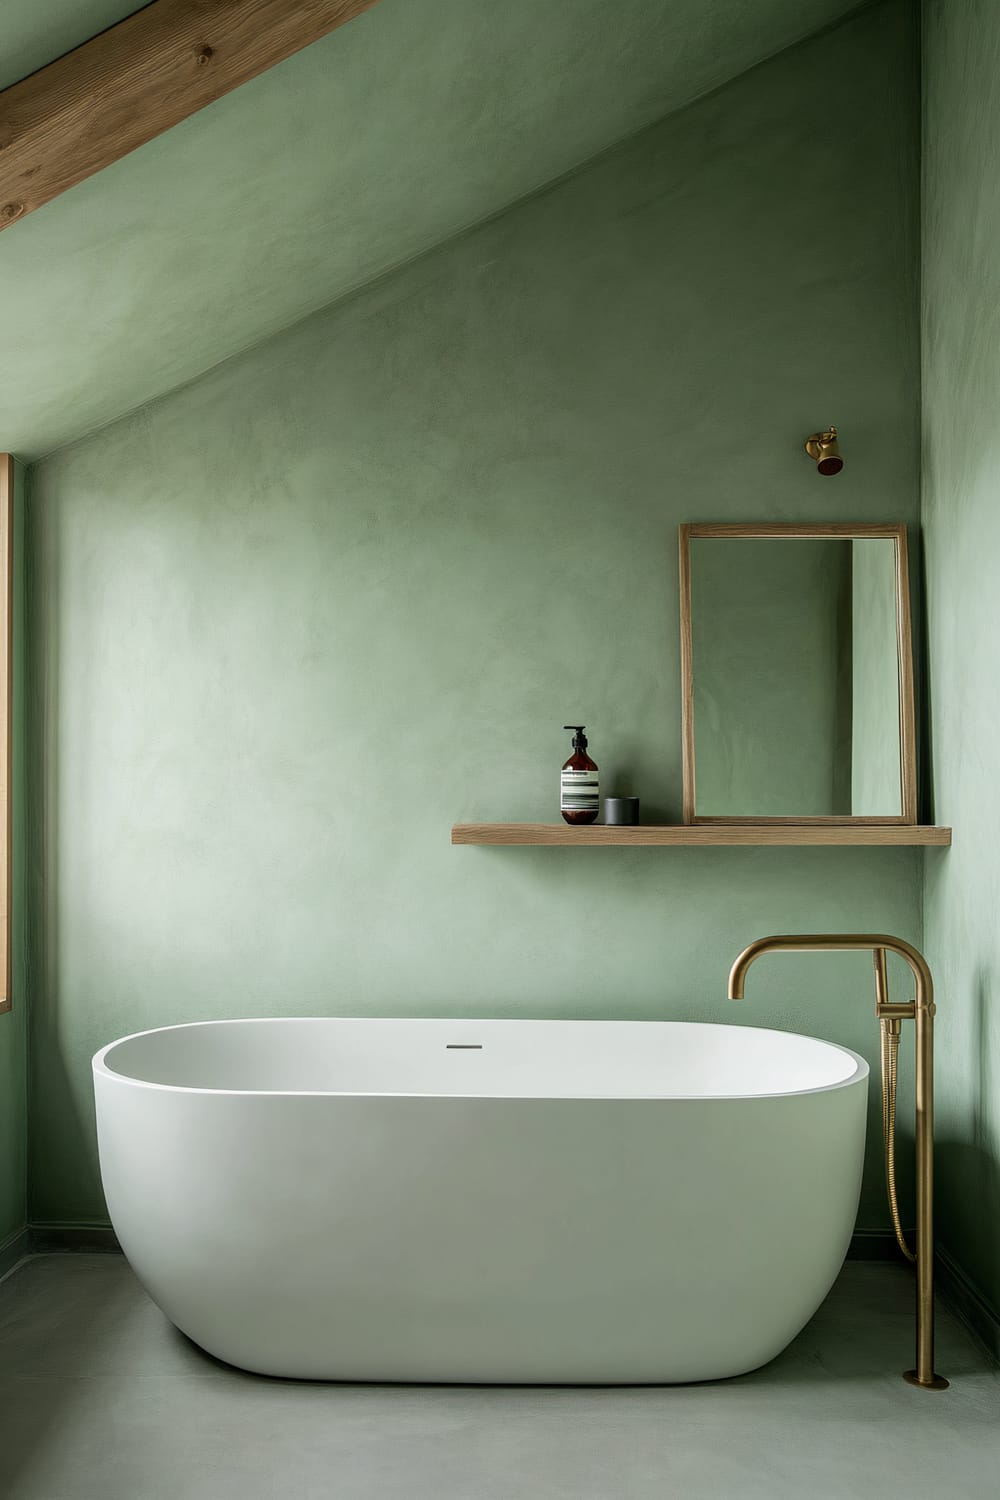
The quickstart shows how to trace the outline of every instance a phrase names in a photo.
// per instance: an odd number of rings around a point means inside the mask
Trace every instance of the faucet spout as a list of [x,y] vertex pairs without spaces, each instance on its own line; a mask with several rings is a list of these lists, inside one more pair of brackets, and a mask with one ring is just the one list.
[[[911,943],[887,934],[781,934],[760,938],[743,950],[734,963],[729,974],[728,997],[732,1000],[743,1000],[747,973],[754,960],[769,952],[870,951],[875,961],[876,1015],[898,1030],[900,1019],[911,1018],[915,1021],[916,1063],[916,1105],[915,1116],[917,1224],[916,1229],[917,1307],[916,1314],[916,1367],[903,1376],[912,1384],[927,1389],[945,1389],[949,1382],[934,1372],[933,1293],[933,1022],[935,1011],[933,980],[926,959]],[[906,962],[913,974],[915,989],[912,1005],[891,1004],[888,999],[885,971],[885,952],[894,952]]]
[[729,1000],[743,1000],[747,972],[754,961],[765,953],[776,952],[854,951],[894,952],[906,962],[915,978],[915,1007],[934,1015],[933,980],[926,959],[915,947],[904,940],[885,934],[779,934],[758,939],[743,950],[732,966],[729,977],[728,996]]

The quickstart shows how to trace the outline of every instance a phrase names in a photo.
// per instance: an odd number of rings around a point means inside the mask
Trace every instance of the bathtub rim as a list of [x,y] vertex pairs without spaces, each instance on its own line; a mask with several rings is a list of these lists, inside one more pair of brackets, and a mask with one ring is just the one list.
[[[92,1071],[95,1081],[100,1077],[137,1089],[202,1097],[281,1099],[305,1098],[352,1100],[369,1099],[422,1100],[469,1102],[476,1100],[527,1104],[538,1103],[715,1103],[798,1098],[842,1090],[868,1080],[871,1069],[866,1059],[848,1046],[800,1032],[771,1027],[744,1026],[725,1022],[590,1019],[577,1017],[553,1017],[349,1016],[268,1016],[220,1018],[160,1025],[113,1039],[92,1056]],[[842,1053],[854,1062],[854,1071],[845,1078],[809,1088],[752,1093],[683,1094],[629,1093],[516,1094],[481,1090],[466,1093],[357,1089],[331,1089],[315,1090],[211,1088],[180,1084],[158,1083],[117,1071],[108,1065],[107,1059],[117,1047],[161,1033],[241,1025],[281,1023],[324,1022],[404,1022],[432,1021],[455,1026],[494,1023],[530,1026],[535,1024],[622,1025],[641,1027],[680,1025],[729,1030],[743,1030],[798,1039]]]

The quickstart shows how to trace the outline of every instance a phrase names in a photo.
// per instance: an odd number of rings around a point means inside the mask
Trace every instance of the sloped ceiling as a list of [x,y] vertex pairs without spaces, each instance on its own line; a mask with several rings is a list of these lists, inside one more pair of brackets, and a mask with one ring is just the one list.
[[[853,0],[509,0],[382,0],[374,9],[213,105],[0,234],[0,447],[32,460],[131,410],[533,191],[612,144],[857,7]],[[3,0],[0,84],[12,82],[138,8],[108,0]]]

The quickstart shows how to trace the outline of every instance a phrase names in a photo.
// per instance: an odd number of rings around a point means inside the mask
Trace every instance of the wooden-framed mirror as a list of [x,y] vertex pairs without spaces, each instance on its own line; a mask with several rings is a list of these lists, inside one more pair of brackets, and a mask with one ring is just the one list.
[[914,693],[906,527],[901,524],[687,524],[680,527],[680,578],[684,823],[917,823]]

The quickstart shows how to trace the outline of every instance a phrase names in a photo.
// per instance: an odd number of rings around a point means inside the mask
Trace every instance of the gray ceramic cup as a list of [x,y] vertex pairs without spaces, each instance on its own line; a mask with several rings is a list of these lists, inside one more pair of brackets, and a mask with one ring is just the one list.
[[604,799],[604,821],[606,825],[634,825],[639,823],[639,798],[632,796],[627,797],[610,797]]

